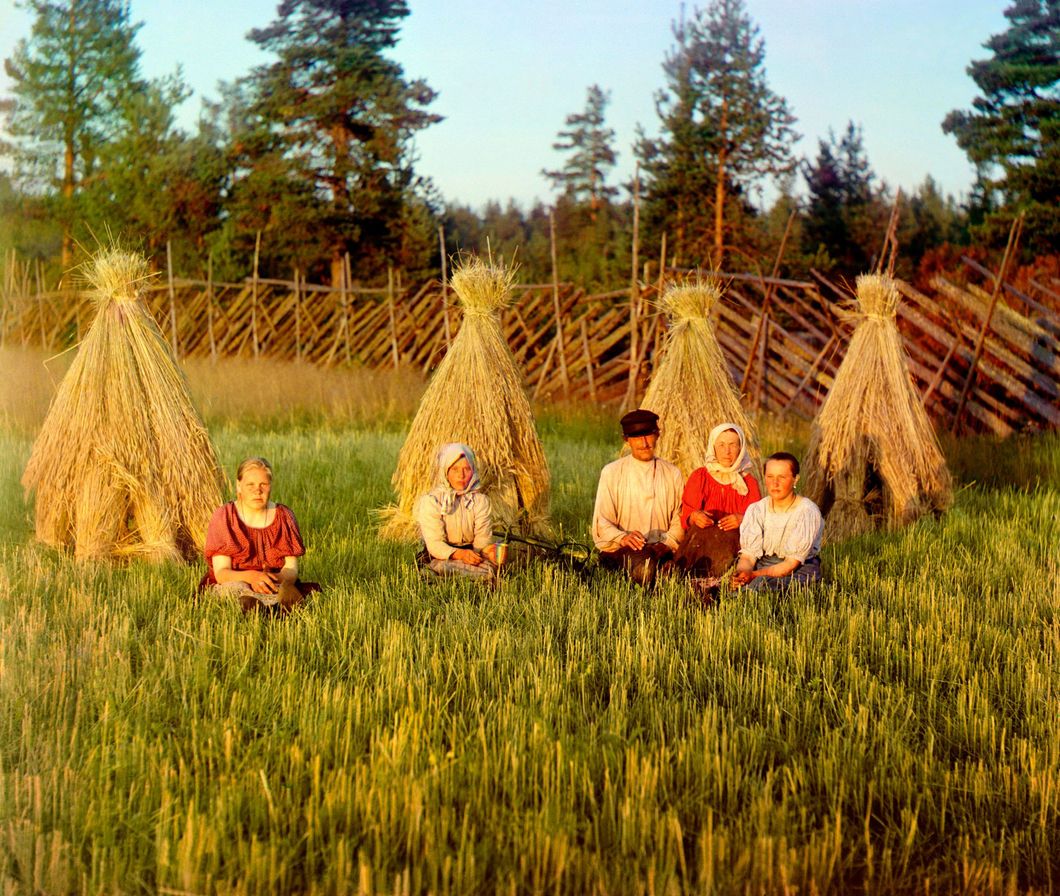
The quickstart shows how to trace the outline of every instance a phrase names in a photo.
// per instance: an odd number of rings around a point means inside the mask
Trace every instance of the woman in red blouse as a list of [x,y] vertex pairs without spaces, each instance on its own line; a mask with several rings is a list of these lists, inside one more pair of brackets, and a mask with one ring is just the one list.
[[313,583],[303,583],[298,580],[298,558],[306,552],[295,516],[287,506],[271,502],[272,468],[264,458],[250,456],[239,464],[236,479],[236,500],[223,505],[214,512],[207,531],[205,554],[208,570],[202,584],[220,593],[239,596],[244,613],[259,603],[265,606],[279,605],[284,612],[303,601],[304,595],[320,588]]
[[705,465],[693,472],[683,490],[681,521],[686,531],[674,563],[680,567],[702,575],[718,577],[727,569],[739,552],[739,527],[747,508],[761,497],[759,485],[753,474],[754,464],[747,454],[744,434],[739,426],[731,423],[723,423],[710,430]]

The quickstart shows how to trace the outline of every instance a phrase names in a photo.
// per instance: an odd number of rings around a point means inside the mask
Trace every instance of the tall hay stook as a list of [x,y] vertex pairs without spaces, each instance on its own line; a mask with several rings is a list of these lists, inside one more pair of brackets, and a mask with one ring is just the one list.
[[43,543],[73,550],[79,560],[136,556],[156,560],[200,557],[211,512],[221,503],[224,478],[207,431],[190,398],[187,382],[166,340],[141,297],[149,275],[146,261],[139,255],[115,248],[100,250],[82,269],[96,305],[96,316],[59,388],[36,440],[21,482],[27,493],[36,492],[36,535]]
[[668,286],[659,303],[669,316],[670,324],[663,348],[641,406],[659,415],[661,432],[657,450],[659,455],[677,465],[686,478],[704,463],[709,433],[718,423],[733,422],[744,430],[749,455],[757,459],[759,454],[756,432],[741,404],[738,390],[731,377],[710,320],[711,311],[723,295],[717,279],[697,279]]
[[429,382],[400,453],[392,480],[398,503],[383,510],[382,536],[402,540],[414,540],[420,534],[412,515],[416,500],[436,485],[435,457],[443,443],[460,442],[469,445],[476,454],[483,488],[491,500],[495,525],[510,526],[528,534],[545,532],[548,521],[550,475],[523,380],[500,327],[499,310],[510,304],[513,270],[469,256],[455,269],[450,282],[463,307],[463,322],[450,348]]
[[813,424],[805,462],[804,493],[820,506],[827,519],[826,539],[836,541],[879,528],[904,526],[925,514],[942,512],[952,504],[952,482],[937,437],[913,382],[896,323],[899,294],[894,282],[886,276],[874,274],[857,277],[857,308],[848,315],[857,325],[831,388]]

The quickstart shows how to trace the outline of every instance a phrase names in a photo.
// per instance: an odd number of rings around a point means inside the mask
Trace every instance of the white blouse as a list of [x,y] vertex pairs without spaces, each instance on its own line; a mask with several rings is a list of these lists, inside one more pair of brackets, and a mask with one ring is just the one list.
[[470,544],[478,551],[484,548],[491,542],[491,505],[487,496],[482,491],[474,491],[467,500],[461,496],[452,512],[448,514],[443,513],[439,499],[429,492],[418,500],[414,510],[414,516],[420,528],[425,545],[432,558],[447,560],[458,546]]
[[796,559],[803,563],[819,554],[824,525],[824,520],[816,504],[805,497],[797,496],[792,506],[783,511],[772,510],[772,498],[768,496],[750,505],[745,514],[740,527],[740,554],[756,560],[764,556],[774,556],[784,559]]

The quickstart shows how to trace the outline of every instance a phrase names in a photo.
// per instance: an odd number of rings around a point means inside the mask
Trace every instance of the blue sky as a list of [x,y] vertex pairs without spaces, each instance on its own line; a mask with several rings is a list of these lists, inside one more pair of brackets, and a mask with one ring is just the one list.
[[[672,42],[671,23],[680,13],[680,0],[540,0],[528,2],[474,0],[412,0],[395,55],[410,77],[423,77],[440,95],[432,108],[446,119],[420,135],[418,171],[431,177],[447,198],[478,206],[489,199],[550,202],[551,190],[539,171],[562,161],[551,145],[567,114],[582,110],[588,85],[597,83],[612,94],[607,123],[615,129],[619,164],[612,181],[628,178],[633,166],[631,147],[638,122],[652,135],[658,129],[653,94],[664,85],[661,63]],[[1003,13],[1010,0],[745,0],[765,42],[768,80],[798,118],[796,154],[812,157],[829,128],[841,132],[849,119],[861,124],[870,164],[887,183],[911,190],[931,174],[946,192],[962,197],[972,182],[972,169],[952,138],[941,133],[940,122],[951,108],[968,108],[977,90],[965,70],[970,61],[988,56],[981,44],[1007,25]],[[238,77],[266,58],[244,37],[250,28],[267,24],[275,14],[276,0],[131,0],[133,18],[144,23],[139,36],[144,72],[155,77],[180,67],[195,93],[179,113],[186,126],[193,126],[203,96],[216,96],[216,82]],[[0,56],[6,57],[29,30],[30,18],[10,0],[0,0]],[[8,83],[0,71],[0,93]]]

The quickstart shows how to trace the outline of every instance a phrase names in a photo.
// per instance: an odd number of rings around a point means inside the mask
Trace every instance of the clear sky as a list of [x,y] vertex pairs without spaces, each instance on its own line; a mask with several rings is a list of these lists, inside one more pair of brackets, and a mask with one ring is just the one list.
[[[423,77],[440,94],[432,109],[446,119],[418,136],[418,171],[432,178],[447,199],[479,206],[487,200],[550,201],[550,189],[540,170],[559,166],[563,158],[550,147],[567,114],[583,109],[587,87],[595,82],[611,93],[607,122],[615,131],[619,163],[612,182],[629,178],[634,163],[631,148],[638,122],[651,135],[658,131],[653,95],[663,86],[662,59],[673,43],[671,24],[680,14],[680,0],[412,0],[395,55],[410,77]],[[970,187],[973,171],[953,139],[941,132],[940,123],[950,109],[968,108],[977,90],[965,71],[970,61],[988,56],[981,44],[1007,25],[1002,13],[1011,0],[745,0],[766,44],[766,65],[770,87],[788,100],[802,138],[794,148],[798,155],[815,157],[818,138],[844,129],[848,119],[861,124],[870,165],[890,185],[912,190],[930,173],[945,191],[961,198]],[[181,122],[193,126],[203,96],[215,97],[217,82],[236,78],[267,58],[244,37],[250,28],[267,24],[274,17],[277,0],[131,0],[133,18],[144,23],[139,35],[144,73],[153,76],[170,73],[179,65],[195,94],[180,111]],[[30,18],[10,0],[0,0],[0,56],[8,57],[19,38],[28,35]],[[9,84],[0,71],[0,95]]]

